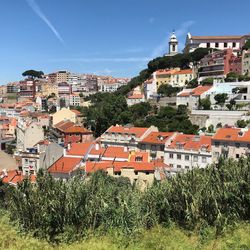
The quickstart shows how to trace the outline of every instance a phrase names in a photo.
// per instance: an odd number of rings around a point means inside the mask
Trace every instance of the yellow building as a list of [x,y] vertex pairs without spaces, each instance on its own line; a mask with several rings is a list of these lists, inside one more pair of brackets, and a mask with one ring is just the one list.
[[75,123],[77,123],[77,112],[71,110],[66,108],[62,108],[62,109],[58,111],[52,115],[52,122],[53,126],[58,123],[64,120],[69,120]]
[[155,72],[156,83],[157,85],[157,89],[163,84],[167,84],[172,86],[175,87],[181,87],[185,86],[186,83],[190,81],[195,77],[192,69],[190,69],[180,70],[180,68],[177,68],[169,70],[167,69],[163,70],[159,70]]

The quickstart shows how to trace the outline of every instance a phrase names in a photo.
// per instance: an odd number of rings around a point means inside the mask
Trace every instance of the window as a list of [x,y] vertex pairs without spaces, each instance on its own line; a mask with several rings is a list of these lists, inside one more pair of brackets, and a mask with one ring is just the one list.
[[219,47],[219,43],[217,41],[215,44],[215,48],[218,48]]
[[172,51],[175,52],[176,46],[174,45],[173,44]]
[[27,160],[29,159],[25,159],[25,164],[28,164],[29,161]]
[[149,175],[149,172],[146,172],[146,175]]
[[151,150],[156,150],[156,146],[155,145],[151,145]]
[[219,147],[220,143],[219,142],[215,142],[215,147]]
[[181,154],[177,154],[177,159],[180,160],[181,160]]
[[250,144],[247,144],[247,148],[250,149]]
[[233,42],[232,47],[235,48],[236,46],[236,42]]
[[225,41],[224,46],[224,48],[227,48],[228,45]]
[[185,160],[188,161],[189,161],[189,155],[185,155]]
[[239,154],[236,154],[236,155],[237,160],[240,156]]
[[238,148],[240,147],[240,143],[235,143],[235,147]]
[[160,148],[161,151],[164,151],[164,145],[161,145]]
[[135,171],[135,175],[138,175],[138,171]]
[[173,164],[169,164],[169,167],[172,168],[173,168]]
[[207,43],[207,48],[210,48],[210,43]]
[[181,169],[181,165],[177,165],[177,168],[180,169]]
[[173,158],[173,153],[170,153],[169,156],[169,158],[173,159],[174,157]]
[[185,166],[185,169],[189,169],[189,166]]
[[202,157],[202,163],[206,163],[207,162],[207,158],[206,157]]
[[145,144],[141,144],[141,149],[144,150],[145,150],[146,146]]
[[194,156],[193,160],[195,161],[193,162],[198,162],[198,156]]

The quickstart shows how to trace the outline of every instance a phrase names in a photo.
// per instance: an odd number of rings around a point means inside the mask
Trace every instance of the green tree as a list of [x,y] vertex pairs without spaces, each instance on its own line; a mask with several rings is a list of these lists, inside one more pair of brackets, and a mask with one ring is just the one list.
[[38,78],[40,78],[45,74],[41,71],[32,70],[28,70],[24,72],[23,71],[22,76],[26,77],[25,76],[29,77],[33,79]]
[[247,126],[247,122],[243,120],[238,120],[236,124],[237,126],[237,127],[241,128],[245,128]]
[[201,81],[201,85],[213,85],[213,83],[214,79],[212,78],[207,78]]
[[201,108],[205,110],[210,110],[211,108],[211,102],[209,97],[205,97],[207,98],[199,99],[199,108]]
[[221,105],[219,106],[223,107],[225,103],[228,98],[228,95],[225,93],[220,93],[222,94],[218,94],[214,96],[214,98],[216,102],[216,104]]
[[250,49],[250,40],[247,40],[243,47],[242,46],[242,50],[246,50]]
[[182,89],[178,87],[174,87],[170,85],[166,84],[161,84],[163,85],[160,85],[157,91],[158,94],[162,94],[162,95],[170,97],[172,96],[176,96],[176,94]]

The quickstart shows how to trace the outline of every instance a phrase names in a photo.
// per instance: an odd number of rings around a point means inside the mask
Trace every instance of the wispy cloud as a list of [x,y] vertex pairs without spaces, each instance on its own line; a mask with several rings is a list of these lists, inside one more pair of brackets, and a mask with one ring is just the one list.
[[[169,33],[165,36],[167,37],[162,41],[162,43],[157,46],[153,51],[151,57],[154,58],[158,56],[162,56],[163,54],[167,52],[169,37],[171,33]],[[176,30],[175,29],[175,33],[179,41],[179,47],[182,47],[183,45],[183,43],[181,43],[179,38],[180,38],[187,33],[189,29],[195,22],[191,20],[185,22],[183,22],[180,27]]]
[[65,43],[63,39],[57,30],[47,17],[45,15],[42,11],[38,5],[35,0],[26,0],[27,3],[30,7],[35,13],[49,28],[54,34],[59,41],[64,45],[65,45]]
[[126,58],[120,57],[115,57],[105,58],[101,57],[99,58],[64,58],[52,59],[49,61],[54,62],[83,62],[87,63],[100,62],[146,62],[150,60],[150,58],[148,57],[130,57]]
[[155,22],[155,18],[154,17],[150,17],[149,20],[148,20],[150,24],[151,24]]

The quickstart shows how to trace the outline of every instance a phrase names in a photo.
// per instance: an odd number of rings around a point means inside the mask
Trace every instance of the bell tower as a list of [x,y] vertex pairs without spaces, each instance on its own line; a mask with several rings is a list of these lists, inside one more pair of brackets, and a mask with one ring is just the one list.
[[169,44],[169,55],[172,55],[170,56],[177,54],[178,54],[178,41],[174,31],[173,30],[171,37],[170,35]]

